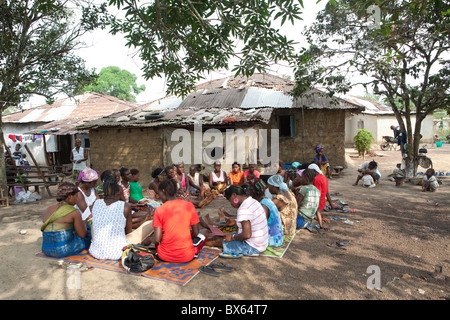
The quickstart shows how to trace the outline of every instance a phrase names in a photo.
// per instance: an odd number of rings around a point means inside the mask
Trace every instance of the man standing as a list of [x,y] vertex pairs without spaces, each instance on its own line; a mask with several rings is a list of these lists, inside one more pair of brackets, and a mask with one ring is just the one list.
[[394,138],[398,140],[397,141],[398,145],[401,147],[402,156],[405,152],[406,137],[406,133],[402,132],[399,126],[390,125],[392,126],[390,128],[393,130],[394,134]]
[[72,178],[74,183],[77,183],[77,181],[79,174],[82,170],[86,168],[86,162],[88,158],[87,151],[83,148],[81,146],[81,140],[76,138],[75,143],[75,147],[71,152],[70,159],[73,164],[73,171]]

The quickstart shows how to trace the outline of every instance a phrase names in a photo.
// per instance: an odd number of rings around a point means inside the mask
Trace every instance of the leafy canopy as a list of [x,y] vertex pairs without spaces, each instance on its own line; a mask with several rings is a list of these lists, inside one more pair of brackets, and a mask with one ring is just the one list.
[[[380,1],[358,0],[335,0],[328,3],[325,9],[318,14],[316,22],[306,31],[309,46],[304,48],[299,55],[295,72],[296,87],[294,91],[295,95],[300,95],[312,86],[322,86],[332,94],[336,92],[346,92],[354,86],[359,84],[371,89],[374,94],[383,96],[389,103],[402,130],[407,133],[408,143],[406,163],[417,162],[421,125],[424,118],[435,110],[450,108],[450,2],[438,0],[392,0]],[[417,117],[413,128],[411,120],[412,113]]]
[[145,85],[138,86],[136,83],[137,76],[126,70],[122,70],[118,67],[114,66],[110,66],[102,69],[100,72],[97,79],[91,84],[87,86],[83,89],[83,92],[92,91],[110,95],[122,99],[134,102],[136,101],[136,95],[144,91],[145,89]]
[[165,76],[167,80],[167,93],[186,95],[194,88],[197,81],[204,78],[203,74],[222,69],[229,69],[229,61],[233,58],[238,58],[238,64],[232,69],[236,74],[251,75],[256,71],[263,72],[273,63],[284,61],[292,61],[293,47],[294,42],[288,39],[272,26],[273,20],[280,20],[281,24],[301,19],[302,1],[286,0],[175,0],[157,0],[146,2],[131,0],[110,0],[109,4],[125,11],[124,18],[115,17],[111,22],[112,34],[124,33],[128,46],[138,47],[140,58],[144,61],[143,74],[146,79]]
[[2,0],[0,4],[0,106],[2,111],[7,108],[20,102],[34,94],[44,96],[50,103],[56,94],[63,93],[69,95],[95,78],[95,73],[85,67],[84,61],[72,52],[80,45],[80,37],[104,23],[103,18],[105,7],[82,6],[83,1],[43,0]]

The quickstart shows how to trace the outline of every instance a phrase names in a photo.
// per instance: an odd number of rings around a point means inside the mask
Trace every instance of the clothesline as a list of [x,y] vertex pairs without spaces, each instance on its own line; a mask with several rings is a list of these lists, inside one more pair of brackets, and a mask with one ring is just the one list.
[[43,135],[18,135],[10,134],[9,133],[8,138],[14,142],[22,142],[26,143],[29,142],[33,142],[39,139],[43,139]]

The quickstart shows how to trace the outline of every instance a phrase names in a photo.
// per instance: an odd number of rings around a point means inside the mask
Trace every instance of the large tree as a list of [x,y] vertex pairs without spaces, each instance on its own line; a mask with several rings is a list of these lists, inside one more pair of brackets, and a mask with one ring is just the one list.
[[122,99],[134,102],[136,101],[136,95],[144,91],[145,89],[145,85],[138,86],[136,82],[137,76],[126,70],[123,70],[116,66],[110,66],[102,69],[97,78],[92,84],[90,84],[83,89],[83,92],[92,91],[110,95]]
[[265,71],[273,63],[292,61],[293,41],[286,38],[277,28],[273,27],[273,22],[278,19],[282,24],[287,21],[293,22],[301,18],[302,0],[254,0],[250,1],[234,0],[160,0],[148,1],[126,0],[109,0],[109,4],[123,10],[124,14],[117,16],[111,23],[113,34],[123,33],[127,41],[127,45],[138,49],[140,57],[144,63],[143,74],[146,79],[165,76],[167,80],[167,93],[184,95],[194,88],[196,82],[209,72],[229,68],[229,63],[232,58],[237,58],[238,63],[233,70],[238,74],[250,75],[256,71]]
[[[348,91],[353,86],[361,84],[377,95],[382,95],[389,101],[402,131],[407,133],[406,166],[406,174],[409,178],[415,175],[418,164],[418,154],[422,121],[436,109],[450,109],[450,62],[449,58],[450,42],[450,5],[449,1],[429,0],[420,1],[412,0],[391,0],[379,1],[357,0],[330,1],[324,10],[318,14],[316,22],[305,32],[310,46],[302,51],[298,59],[298,65],[295,73],[297,85],[295,89],[295,95],[303,94],[310,86],[319,85],[325,87],[331,93]],[[412,126],[412,114],[417,118],[414,126]]]
[[[10,106],[16,105],[33,95],[44,96],[50,103],[56,95],[63,93],[69,95],[92,81],[96,76],[94,71],[86,68],[82,59],[73,53],[74,49],[80,46],[80,36],[102,24],[105,7],[82,6],[83,1],[55,0],[2,0],[0,4],[0,106],[1,112]],[[2,165],[0,172],[0,179],[4,188],[6,182],[4,165]],[[3,134],[0,121],[0,135],[3,140]]]

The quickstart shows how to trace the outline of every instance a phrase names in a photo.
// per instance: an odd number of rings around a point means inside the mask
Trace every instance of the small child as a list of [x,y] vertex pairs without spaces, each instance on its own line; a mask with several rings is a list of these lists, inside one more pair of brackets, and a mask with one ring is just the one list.
[[437,180],[435,176],[434,177],[435,171],[435,170],[431,168],[426,170],[422,183],[422,192],[431,191],[431,192],[435,192],[438,188],[439,185]]
[[329,230],[328,228],[324,228],[321,214],[319,210],[318,210],[320,202],[320,191],[313,184],[314,178],[316,174],[313,169],[307,169],[302,172],[301,178],[301,184],[303,185],[299,191],[296,198],[298,206],[297,223],[297,229],[308,228],[312,226],[312,221],[316,215],[320,226],[322,229]]

